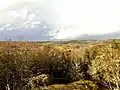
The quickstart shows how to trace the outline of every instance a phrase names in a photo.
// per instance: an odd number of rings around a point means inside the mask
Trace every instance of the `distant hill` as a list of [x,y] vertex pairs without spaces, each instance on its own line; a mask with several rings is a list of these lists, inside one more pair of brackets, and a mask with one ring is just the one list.
[[88,34],[82,35],[76,38],[76,40],[101,40],[114,39],[120,39],[120,31],[118,31],[114,32],[105,34],[97,35],[86,35]]
[[[30,41],[51,41],[51,40],[53,36],[49,36],[49,31],[51,31],[51,28],[47,27],[48,28],[42,28],[45,27],[41,25],[35,28],[20,28],[13,30],[8,30],[0,31],[0,40],[11,40],[16,41],[17,39],[17,41],[21,40]],[[99,35],[89,35],[85,34],[71,40],[101,40],[116,39],[120,39],[120,31],[115,31],[117,32],[110,33]],[[69,41],[69,39],[65,40],[66,39],[53,39],[53,41]]]

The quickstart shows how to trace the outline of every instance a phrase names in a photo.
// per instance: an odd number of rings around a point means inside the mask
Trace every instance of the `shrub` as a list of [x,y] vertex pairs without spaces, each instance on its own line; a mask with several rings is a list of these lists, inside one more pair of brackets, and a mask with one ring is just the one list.
[[120,69],[120,59],[119,61],[120,57],[119,48],[118,49],[116,48],[111,47],[111,45],[104,45],[106,46],[99,47],[98,51],[97,49],[97,53],[96,57],[92,60],[92,62],[91,66],[90,71],[93,77],[94,77],[110,89],[113,90],[115,88],[120,89],[119,84],[120,86],[120,73],[119,75]]
[[34,88],[36,88],[40,86],[46,86],[52,84],[52,82],[50,81],[52,81],[50,76],[47,74],[42,74],[37,76],[36,76],[29,79],[29,81],[27,85],[27,90],[29,90],[30,88],[30,90]]
[[[75,81],[77,75],[76,72],[76,67],[73,60],[71,58],[71,52],[70,50],[66,51],[68,50],[61,51],[58,49],[51,47],[53,48],[46,48],[44,46],[44,48],[47,53],[44,54],[45,56],[44,56],[43,60],[39,60],[39,54],[37,58],[39,62],[40,61],[40,62],[42,61],[41,67],[42,65],[44,70],[45,68],[45,71],[49,71],[47,72],[43,72],[46,73],[47,73],[52,76],[53,80],[53,83],[66,83],[70,82]],[[47,52],[47,50],[48,49],[48,50],[49,52]],[[51,49],[53,50],[49,50],[50,49]],[[47,56],[47,59],[46,56],[45,58],[46,55]]]
[[[5,85],[9,85],[11,90],[24,90],[24,86],[26,86],[31,80],[34,77],[40,76],[42,74],[48,74],[52,79],[52,84],[56,84],[51,87],[51,85],[50,84],[51,89],[59,87],[58,87],[57,83],[62,83],[59,90],[63,90],[72,89],[77,86],[84,90],[85,85],[86,87],[90,86],[85,84],[80,85],[75,83],[69,84],[68,83],[76,81],[81,79],[88,80],[94,81],[92,80],[95,79],[95,83],[99,82],[105,85],[110,89],[116,88],[119,89],[120,85],[120,74],[119,76],[120,68],[120,47],[119,43],[115,40],[111,41],[113,42],[108,42],[106,41],[105,43],[101,41],[97,43],[97,42],[93,43],[92,41],[85,43],[78,44],[76,43],[65,44],[43,43],[34,43],[18,42],[20,43],[2,42],[0,44],[0,89],[5,90]],[[33,90],[38,90],[43,88],[39,87],[41,88],[33,88]],[[66,84],[68,84],[64,86],[64,84]]]

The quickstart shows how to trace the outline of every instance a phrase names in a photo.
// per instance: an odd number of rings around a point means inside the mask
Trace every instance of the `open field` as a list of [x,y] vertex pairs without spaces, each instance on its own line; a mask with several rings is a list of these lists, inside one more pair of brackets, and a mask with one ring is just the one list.
[[107,41],[80,41],[58,42],[49,42],[45,43],[35,42],[0,42],[0,89],[2,90],[6,90],[6,86],[12,90],[120,90],[120,44],[118,40],[109,40]]

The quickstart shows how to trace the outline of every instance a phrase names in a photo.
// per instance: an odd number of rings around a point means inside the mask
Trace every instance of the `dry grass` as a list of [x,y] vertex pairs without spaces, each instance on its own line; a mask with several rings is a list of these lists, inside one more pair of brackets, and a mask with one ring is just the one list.
[[[79,80],[88,80],[93,82],[97,85],[100,90],[104,86],[107,90],[107,88],[112,90],[114,89],[119,90],[120,88],[120,48],[119,41],[112,40],[114,41],[93,41],[71,42],[63,44],[52,43],[26,42],[0,42],[0,88],[2,88],[2,90],[6,90],[5,87],[8,83],[10,86],[11,90],[24,90],[24,88],[27,84],[29,82],[29,78],[31,78],[37,75],[44,74],[48,74],[53,77],[53,84],[61,83],[61,85],[64,84],[73,82]],[[67,90],[70,86],[71,90],[72,90],[76,87],[78,87],[72,84],[69,84],[74,86],[73,87],[68,85],[66,86],[65,84],[64,88],[68,88],[67,89],[57,89],[60,90]],[[78,90],[91,90],[93,89],[86,89],[82,88],[84,89],[75,89]],[[51,87],[53,87],[54,86],[50,86],[51,89],[48,90],[58,90]],[[93,90],[97,90],[96,88]]]

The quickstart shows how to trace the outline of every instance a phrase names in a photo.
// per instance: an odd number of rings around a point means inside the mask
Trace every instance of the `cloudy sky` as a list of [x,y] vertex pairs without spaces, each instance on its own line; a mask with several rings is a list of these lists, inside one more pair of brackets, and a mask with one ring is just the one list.
[[[0,0],[0,24],[5,23],[9,24],[12,23],[17,23],[18,21],[24,23],[24,20],[25,22],[26,18],[29,18],[29,20],[35,20],[40,21],[44,19],[45,20],[50,24],[53,24],[55,28],[56,27],[60,27],[59,31],[55,37],[55,38],[60,39],[73,38],[83,34],[102,34],[116,31],[120,30],[120,0]],[[28,9],[33,9],[31,16],[28,17],[26,17],[27,8]],[[39,10],[37,13],[37,15],[34,14],[34,10],[35,8]],[[27,3],[31,4],[29,8],[24,7],[29,4]],[[16,20],[16,17],[20,17],[18,18]]]

